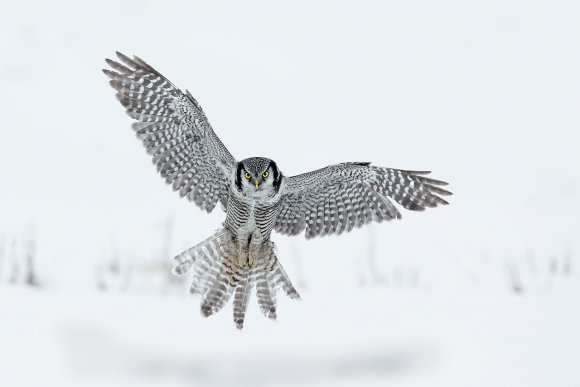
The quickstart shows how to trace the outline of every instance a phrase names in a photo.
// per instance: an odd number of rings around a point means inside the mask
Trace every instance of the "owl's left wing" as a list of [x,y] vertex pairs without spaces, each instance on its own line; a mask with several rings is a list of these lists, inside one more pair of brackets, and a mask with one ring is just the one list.
[[211,212],[219,200],[224,210],[227,204],[228,188],[236,161],[212,129],[201,107],[189,92],[183,92],[151,66],[137,56],[130,58],[117,52],[118,61],[106,59],[111,69],[102,70],[111,79],[110,84],[117,92],[117,97],[130,116],[137,121],[132,126],[148,152],[152,157],[158,171],[168,184],[172,184],[172,188],[204,210]]
[[311,172],[289,178],[280,203],[280,208],[275,225],[275,230],[283,234],[297,235],[304,231],[307,239],[332,234],[340,234],[369,223],[401,218],[401,214],[389,199],[391,198],[408,210],[421,211],[428,207],[449,204],[440,197],[452,194],[438,186],[447,185],[446,182],[425,177],[429,172],[400,170],[373,166],[368,163],[343,163],[330,166]]

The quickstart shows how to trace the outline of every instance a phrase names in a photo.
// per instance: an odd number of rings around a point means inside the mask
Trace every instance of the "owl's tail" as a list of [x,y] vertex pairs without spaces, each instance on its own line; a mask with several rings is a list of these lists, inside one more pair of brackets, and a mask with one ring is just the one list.
[[194,273],[190,293],[201,295],[201,312],[203,316],[207,317],[221,310],[233,295],[233,309],[234,321],[238,329],[242,329],[250,295],[255,287],[259,306],[263,314],[270,319],[276,319],[276,292],[280,287],[291,299],[299,299],[300,297],[278,260],[274,250],[274,243],[269,241],[260,246],[258,257],[250,267],[247,257],[240,257],[241,254],[247,254],[247,249],[240,249],[229,231],[221,229],[209,238],[175,257],[177,263],[173,270],[175,275],[182,275],[192,269]]

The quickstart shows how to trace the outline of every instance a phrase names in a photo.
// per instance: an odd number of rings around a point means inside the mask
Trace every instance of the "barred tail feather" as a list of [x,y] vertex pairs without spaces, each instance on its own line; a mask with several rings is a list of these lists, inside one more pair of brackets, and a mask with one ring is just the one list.
[[199,265],[200,260],[208,258],[206,253],[202,254],[204,248],[210,247],[214,249],[214,242],[218,240],[218,246],[222,244],[221,242],[226,234],[225,230],[220,230],[213,235],[195,246],[188,249],[175,257],[177,264],[173,269],[173,274],[178,275],[186,274],[196,261]]
[[259,271],[261,272],[257,275],[256,282],[256,292],[257,296],[258,304],[262,313],[268,318],[276,320],[276,296],[275,289],[272,289],[271,283],[267,279],[267,274],[264,269]]
[[228,301],[234,289],[228,285],[225,271],[221,270],[218,274],[211,288],[202,296],[201,305],[201,312],[204,317],[208,317],[213,314],[219,312]]
[[220,311],[233,295],[233,302],[234,322],[239,330],[243,326],[249,298],[255,287],[259,307],[263,314],[270,319],[276,319],[276,291],[281,288],[291,299],[300,299],[299,295],[277,259],[272,242],[267,242],[260,246],[257,261],[250,267],[246,256],[240,259],[239,254],[247,254],[247,249],[240,248],[227,230],[221,229],[209,238],[175,257],[177,263],[173,270],[175,275],[181,275],[193,270],[193,280],[189,293],[201,295],[201,313],[205,318]]
[[249,298],[251,291],[251,286],[249,281],[249,277],[246,273],[245,277],[235,289],[235,293],[233,307],[233,314],[234,322],[237,328],[242,330],[243,326]]
[[293,299],[300,300],[300,296],[298,292],[294,287],[291,282],[283,268],[277,260],[272,271],[268,272],[268,281],[271,287],[275,290],[281,288],[286,294],[289,298]]

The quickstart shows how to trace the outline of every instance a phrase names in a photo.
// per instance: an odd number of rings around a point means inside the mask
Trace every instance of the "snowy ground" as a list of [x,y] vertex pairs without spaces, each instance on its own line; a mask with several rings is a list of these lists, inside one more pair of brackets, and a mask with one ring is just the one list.
[[[580,152],[580,50],[580,2],[567,0],[313,1],[127,1],[0,1],[0,386],[226,386],[315,385],[541,387],[580,387]],[[229,308],[206,321],[199,316],[198,300],[185,297],[183,289],[167,290],[169,258],[209,236],[225,218],[220,210],[207,215],[173,193],[157,175],[100,69],[116,49],[144,58],[179,87],[190,90],[203,107],[216,132],[236,158],[271,156],[288,176],[344,161],[368,161],[387,167],[433,171],[433,177],[450,181],[451,205],[421,213],[403,212],[403,220],[365,228],[342,236],[310,240],[274,236],[283,265],[303,295],[300,304],[281,299],[277,323],[264,320],[253,301],[243,332],[234,329]],[[32,266],[40,288],[25,287]]]
[[[580,356],[580,315],[577,311],[577,293],[563,285],[557,292],[524,296],[513,293],[493,294],[438,294],[431,292],[378,289],[368,290],[305,291],[300,303],[284,299],[280,301],[279,318],[275,323],[264,319],[253,302],[244,331],[237,331],[233,326],[230,307],[209,319],[203,319],[198,312],[198,300],[176,295],[81,292],[74,294],[3,286],[0,292],[0,378],[10,386],[247,386],[293,385],[316,386],[499,386],[580,386]],[[568,282],[569,287],[578,282],[577,278]]]

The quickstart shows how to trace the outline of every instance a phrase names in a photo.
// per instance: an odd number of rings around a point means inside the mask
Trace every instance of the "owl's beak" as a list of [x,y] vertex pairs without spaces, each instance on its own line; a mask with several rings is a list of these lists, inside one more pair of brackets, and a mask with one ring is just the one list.
[[255,186],[257,190],[259,186],[259,184],[258,180],[255,180]]

